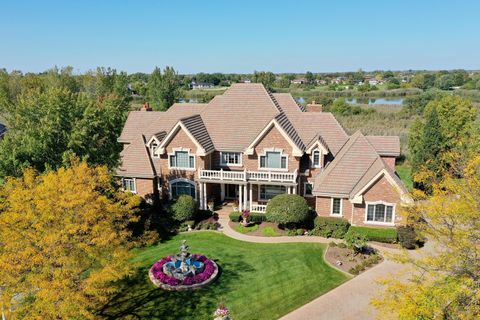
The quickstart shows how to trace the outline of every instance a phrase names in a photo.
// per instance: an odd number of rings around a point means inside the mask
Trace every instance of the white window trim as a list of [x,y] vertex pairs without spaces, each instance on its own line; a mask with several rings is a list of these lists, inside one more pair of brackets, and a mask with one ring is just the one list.
[[271,199],[262,198],[261,195],[261,186],[277,186],[284,187],[285,189],[285,195],[288,191],[288,187],[280,185],[273,185],[263,184],[259,184],[257,190],[258,188],[258,200],[260,201],[267,202],[271,200]]
[[[322,158],[323,154],[321,150],[317,149],[314,149],[311,154],[312,156],[312,160],[311,158],[312,164],[312,168],[322,168]],[[314,156],[315,152],[318,152],[319,154],[319,161],[318,165],[315,165],[314,160]]]
[[152,145],[153,143],[153,141],[150,145],[150,151],[152,158],[160,158],[160,154],[154,152],[159,148],[159,146],[158,142],[155,150],[154,150]]
[[[261,171],[269,171],[288,172],[289,170],[289,155],[284,153],[283,149],[275,148],[265,148],[262,153],[258,155],[258,170]],[[261,157],[266,155],[267,152],[279,152],[281,157],[286,157],[286,168],[266,168],[268,167],[262,168],[261,165]]]
[[[330,216],[337,217],[343,217],[343,199],[341,198],[336,197],[332,197],[331,200],[330,212]],[[340,214],[334,214],[333,211],[333,205],[334,199],[340,199]]]
[[[137,193],[136,178],[122,178],[122,190],[126,192],[130,192],[135,194]],[[134,190],[125,190],[124,185],[124,180],[132,180],[133,182]]]
[[[394,203],[390,203],[383,201],[376,201],[374,202],[365,202],[365,211],[364,222],[365,224],[376,225],[391,226],[395,226],[395,218],[396,204]],[[368,205],[376,205],[378,204],[382,204],[386,206],[392,206],[392,222],[385,222],[371,221],[367,221],[368,207]]]
[[195,198],[196,202],[198,200],[198,196],[199,190],[197,183],[195,181],[184,178],[176,178],[178,179],[171,180],[168,182],[169,198],[170,200],[173,199],[172,188],[172,184],[176,183],[177,182],[185,182],[189,183],[195,187]]
[[[171,153],[168,153],[168,168],[171,169],[175,170],[175,169],[179,170],[192,171],[196,171],[196,158],[195,154],[192,154],[190,149],[188,148],[173,148]],[[170,156],[175,156],[175,152],[188,152],[189,160],[191,155],[192,157],[193,155],[194,163],[193,168],[186,167],[172,167],[170,163]]]
[[[225,167],[242,167],[243,165],[242,153],[240,152],[232,152],[226,151],[224,152],[220,152],[220,166]],[[239,158],[239,164],[229,164],[224,162],[223,159],[223,154],[226,153],[233,153],[238,154]]]
[[[307,182],[309,181],[305,182],[304,183],[303,196],[306,197],[310,198],[313,197],[314,197],[313,192],[313,183],[311,182]],[[308,195],[306,193],[306,185],[308,184],[312,185],[312,194]]]
[[152,137],[146,144],[150,152],[152,158],[160,158],[160,154],[157,153],[153,151],[152,146],[153,143],[156,143],[157,145],[157,147],[155,151],[159,149],[160,146],[160,142],[158,140],[155,136],[152,136]]

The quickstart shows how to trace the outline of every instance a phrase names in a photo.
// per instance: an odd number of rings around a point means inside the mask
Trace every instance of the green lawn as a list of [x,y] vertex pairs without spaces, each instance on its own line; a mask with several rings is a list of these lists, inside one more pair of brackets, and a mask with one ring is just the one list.
[[[347,276],[327,265],[322,258],[325,245],[313,243],[261,244],[242,242],[214,232],[200,232],[178,235],[167,241],[145,249],[139,250],[135,259],[141,266],[135,276],[123,283],[123,291],[108,304],[101,314],[111,319],[213,319],[212,314],[219,302],[224,302],[230,309],[235,320],[246,319],[276,319],[295,309],[337,286],[347,280]],[[148,278],[147,273],[149,267],[161,257],[178,252],[181,239],[187,239],[191,252],[204,254],[216,261],[220,268],[219,278],[213,283],[200,290],[185,292],[168,292],[155,288]]]
[[413,188],[413,182],[411,176],[411,166],[407,164],[396,165],[396,171],[401,179],[404,183],[406,185],[407,189],[411,191]]

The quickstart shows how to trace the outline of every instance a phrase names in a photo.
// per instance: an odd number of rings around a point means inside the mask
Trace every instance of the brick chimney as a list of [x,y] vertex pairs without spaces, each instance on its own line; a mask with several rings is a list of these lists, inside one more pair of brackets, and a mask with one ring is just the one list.
[[308,103],[307,106],[306,111],[309,112],[322,112],[322,104],[317,104],[316,101],[312,101],[309,105]]
[[148,102],[145,102],[141,109],[141,111],[152,111],[152,108],[150,107]]

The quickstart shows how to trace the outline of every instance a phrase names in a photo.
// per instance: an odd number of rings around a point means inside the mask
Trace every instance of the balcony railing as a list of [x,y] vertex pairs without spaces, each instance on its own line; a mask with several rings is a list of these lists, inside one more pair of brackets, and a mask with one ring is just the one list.
[[251,206],[251,210],[252,212],[265,213],[266,211],[266,207],[267,207],[266,205],[252,204]]
[[233,181],[244,182],[248,181],[265,182],[277,182],[292,183],[296,183],[297,177],[297,169],[293,172],[283,172],[261,171],[233,171],[213,170],[209,170],[199,169],[199,175],[200,179],[216,181]]

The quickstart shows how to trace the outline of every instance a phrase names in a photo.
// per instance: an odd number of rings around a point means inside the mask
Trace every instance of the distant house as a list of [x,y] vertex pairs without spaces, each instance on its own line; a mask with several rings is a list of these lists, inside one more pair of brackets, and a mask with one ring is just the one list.
[[305,84],[309,82],[304,78],[298,78],[290,81],[292,82],[290,83],[295,84]]
[[189,85],[190,89],[194,90],[203,89],[213,88],[214,86],[215,85],[211,83],[201,82],[192,81]]
[[6,133],[7,131],[7,130],[6,126],[1,123],[0,124],[0,139],[2,139]]
[[327,83],[327,81],[323,79],[319,80],[320,79],[316,79],[315,82],[319,85],[326,85]]
[[251,80],[247,78],[242,78],[240,81],[240,83],[244,83],[249,84],[251,83]]

